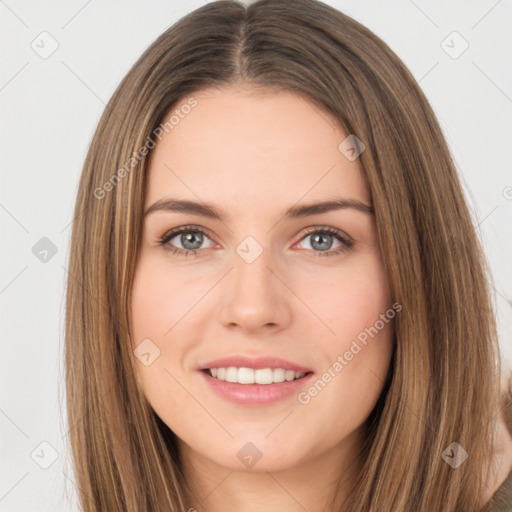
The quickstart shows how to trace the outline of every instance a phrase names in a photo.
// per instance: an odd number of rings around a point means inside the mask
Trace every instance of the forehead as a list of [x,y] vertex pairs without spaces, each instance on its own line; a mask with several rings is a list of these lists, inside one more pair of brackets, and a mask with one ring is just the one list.
[[[284,204],[343,196],[370,203],[369,193],[359,159],[351,161],[339,150],[340,143],[348,136],[328,113],[293,92],[256,91],[246,88],[232,87],[224,90],[210,89],[197,92],[177,103],[165,117],[164,123],[174,113],[173,128],[166,132],[153,150],[150,162],[147,203],[151,204],[167,195],[222,204],[238,205],[246,210],[253,204],[256,209],[277,207]],[[196,101],[194,108],[182,108],[192,98]]]

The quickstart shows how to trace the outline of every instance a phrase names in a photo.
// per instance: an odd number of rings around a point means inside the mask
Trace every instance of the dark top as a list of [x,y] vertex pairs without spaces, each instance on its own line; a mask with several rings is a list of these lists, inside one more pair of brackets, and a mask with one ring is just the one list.
[[[499,488],[495,492],[490,500],[491,508],[491,512],[512,512],[512,469],[506,478]],[[511,393],[507,404],[503,412],[506,425],[510,434],[512,435],[512,393]]]
[[490,502],[492,506],[491,509],[492,512],[512,512],[512,470],[502,484],[497,490],[494,494]]

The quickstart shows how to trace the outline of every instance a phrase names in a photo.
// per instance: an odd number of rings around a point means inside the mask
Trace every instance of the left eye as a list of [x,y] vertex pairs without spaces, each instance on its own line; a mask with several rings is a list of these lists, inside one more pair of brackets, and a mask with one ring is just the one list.
[[[332,228],[315,228],[304,235],[298,243],[309,238],[311,239],[308,250],[312,251],[314,256],[326,256],[339,254],[351,248],[353,243],[349,237],[344,237],[341,232]],[[207,248],[211,247],[213,243],[203,230],[197,227],[181,227],[163,236],[159,241],[160,245],[164,246],[174,254],[183,255],[195,254],[200,250],[206,238],[212,243]],[[332,250],[333,239],[338,241],[338,246]],[[178,243],[183,247],[176,247],[174,239],[178,239]]]
[[[348,250],[353,246],[353,242],[348,236],[344,236],[341,232],[332,228],[314,228],[305,234],[301,240],[305,240],[309,238],[311,240],[309,244],[313,251],[313,256],[328,256],[340,254]],[[337,240],[339,244],[336,249],[331,249],[333,243],[333,239]]]

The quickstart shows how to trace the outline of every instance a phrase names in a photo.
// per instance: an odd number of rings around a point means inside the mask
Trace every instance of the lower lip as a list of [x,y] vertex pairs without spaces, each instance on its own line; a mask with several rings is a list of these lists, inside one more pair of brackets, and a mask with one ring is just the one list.
[[230,401],[241,405],[252,406],[268,405],[298,393],[301,389],[312,377],[313,373],[308,374],[301,378],[296,380],[270,384],[245,384],[233,383],[220,380],[213,377],[206,372],[201,371],[206,381],[217,394]]

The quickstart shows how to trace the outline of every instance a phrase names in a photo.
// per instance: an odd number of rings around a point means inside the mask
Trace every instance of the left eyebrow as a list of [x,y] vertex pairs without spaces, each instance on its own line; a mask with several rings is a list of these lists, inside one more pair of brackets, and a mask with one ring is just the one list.
[[290,207],[285,214],[285,218],[301,218],[307,216],[324,213],[329,211],[348,208],[356,210],[363,213],[372,215],[374,211],[373,207],[355,199],[349,199],[339,198],[333,200],[306,205]]
[[[286,210],[284,217],[290,219],[301,218],[340,209],[352,209],[370,215],[374,214],[374,210],[372,206],[355,199],[337,198],[337,199],[321,202],[297,206],[293,206]],[[193,214],[210,218],[221,221],[227,217],[223,210],[209,203],[201,203],[193,201],[169,198],[159,200],[149,207],[144,214],[144,217],[156,211],[164,211]]]

